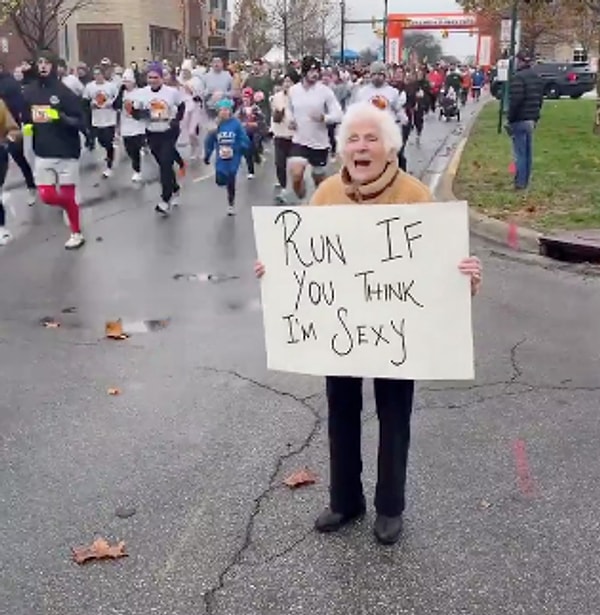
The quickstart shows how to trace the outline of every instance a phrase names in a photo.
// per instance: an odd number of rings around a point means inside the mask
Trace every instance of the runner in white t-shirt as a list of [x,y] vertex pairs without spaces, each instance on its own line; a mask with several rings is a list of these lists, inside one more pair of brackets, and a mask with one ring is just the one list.
[[288,101],[289,127],[293,130],[292,143],[289,155],[290,171],[294,192],[298,198],[303,199],[306,193],[304,174],[307,166],[311,166],[313,181],[317,187],[326,177],[326,170],[329,154],[329,138],[327,124],[341,122],[344,113],[332,90],[321,82],[321,63],[311,55],[302,59],[302,81],[292,86],[289,91]]
[[180,188],[177,182],[174,167],[176,142],[179,134],[179,126],[185,112],[185,104],[178,89],[164,85],[163,78],[163,66],[158,63],[153,63],[148,66],[147,74],[148,86],[139,91],[141,108],[139,112],[134,113],[134,117],[145,120],[148,145],[160,168],[161,193],[162,201],[154,207],[157,212],[165,216],[169,215],[171,207],[180,204],[178,199]]
[[123,86],[120,92],[118,102],[118,108],[121,110],[120,115],[120,133],[123,139],[124,146],[132,164],[133,172],[132,181],[135,183],[142,181],[141,166],[141,152],[145,142],[146,127],[146,123],[139,119],[133,118],[133,113],[137,110],[141,109],[142,105],[140,94],[140,90],[136,87],[136,82],[135,75],[132,69],[125,69],[123,76]]
[[111,177],[114,160],[114,144],[117,116],[115,105],[119,92],[115,83],[107,80],[101,67],[94,67],[94,80],[86,85],[83,95],[84,100],[88,101],[91,114],[91,124],[92,134],[97,138],[100,145],[106,152],[106,168],[102,174],[106,178]]

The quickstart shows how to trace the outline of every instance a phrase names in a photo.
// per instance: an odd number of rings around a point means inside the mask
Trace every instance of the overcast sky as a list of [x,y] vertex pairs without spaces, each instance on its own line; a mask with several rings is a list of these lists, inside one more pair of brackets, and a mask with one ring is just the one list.
[[[460,12],[461,9],[454,0],[389,0],[389,13],[429,13]],[[448,39],[442,39],[439,32],[431,31],[442,43],[445,54],[454,55],[462,59],[466,56],[475,55],[477,36],[470,37],[468,33],[450,33]],[[371,19],[374,15],[378,18],[383,18],[384,0],[346,0],[347,12],[347,19]],[[366,25],[347,25],[346,47],[358,51],[370,46],[378,40],[372,33],[370,24]]]

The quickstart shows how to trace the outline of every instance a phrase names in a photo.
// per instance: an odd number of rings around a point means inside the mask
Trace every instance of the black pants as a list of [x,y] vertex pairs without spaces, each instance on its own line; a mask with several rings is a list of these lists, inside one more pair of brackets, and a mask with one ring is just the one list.
[[[4,184],[8,170],[9,162],[9,151],[7,147],[0,146],[0,191]],[[0,227],[5,226],[6,218],[5,209],[3,204],[0,199]]]
[[177,138],[177,132],[171,129],[164,132],[148,132],[147,135],[148,144],[153,155],[159,166],[160,171],[161,193],[161,197],[164,203],[168,203],[173,195],[179,191],[179,186],[176,180],[175,172],[173,167],[175,160],[175,145]]
[[256,132],[247,132],[247,134],[250,144],[249,148],[245,151],[244,155],[247,165],[248,173],[254,175],[255,173],[255,164],[260,163],[261,159],[262,137]]
[[145,141],[145,135],[141,134],[139,135],[128,136],[123,138],[125,149],[131,161],[134,172],[140,173],[141,169],[141,151]]
[[[330,455],[330,506],[334,512],[351,514],[358,511],[365,504],[361,478],[362,468],[361,441],[362,379],[349,377],[327,377],[326,386],[328,405],[328,424]],[[410,433],[410,421],[413,402],[414,382],[407,380],[376,379],[374,383],[376,407],[379,423],[378,474],[375,500],[376,513],[388,516],[399,516],[405,508],[405,490]]]
[[279,185],[283,188],[287,188],[287,164],[292,144],[291,138],[286,138],[276,137],[274,140],[275,160],[276,174]]
[[331,154],[336,156],[337,151],[337,147],[336,132],[337,124],[327,124],[327,128]]
[[405,154],[406,145],[412,129],[412,127],[410,123],[401,126],[402,138],[403,143],[401,149],[398,153],[398,162],[399,166],[403,171],[407,172],[407,160]]
[[234,175],[229,177],[226,185],[227,190],[228,202],[229,205],[233,206],[235,202],[236,192],[236,176]]
[[[35,189],[36,185],[31,167],[24,154],[23,145],[22,141],[8,142],[8,151],[21,171],[25,180],[28,189]],[[4,184],[4,178],[1,183]]]
[[425,110],[421,107],[416,107],[413,112],[412,117],[412,124],[416,130],[418,136],[420,136],[422,133],[424,125],[424,120]]
[[110,126],[106,127],[96,127],[93,129],[96,137],[100,145],[106,152],[106,162],[108,168],[112,168],[114,160],[114,152],[115,126]]

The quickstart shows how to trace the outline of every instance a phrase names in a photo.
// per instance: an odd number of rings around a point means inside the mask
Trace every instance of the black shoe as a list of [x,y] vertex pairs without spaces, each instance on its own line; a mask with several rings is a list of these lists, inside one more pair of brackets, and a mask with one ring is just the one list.
[[381,544],[390,545],[397,543],[401,535],[403,527],[403,520],[402,515],[391,517],[378,514],[375,521],[374,530],[375,537]]
[[346,525],[362,518],[366,511],[364,507],[351,514],[343,513],[337,513],[328,508],[323,511],[315,521],[315,529],[321,533],[331,533],[339,530]]

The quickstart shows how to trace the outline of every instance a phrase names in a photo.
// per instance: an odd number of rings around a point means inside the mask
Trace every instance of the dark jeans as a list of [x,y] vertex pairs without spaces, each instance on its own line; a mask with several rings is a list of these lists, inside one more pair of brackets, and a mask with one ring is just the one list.
[[[21,171],[25,180],[28,189],[35,189],[36,186],[31,167],[24,155],[23,145],[22,141],[8,142],[8,151]],[[1,185],[3,185],[5,177],[4,178]]]
[[515,182],[515,187],[522,189],[527,187],[530,180],[532,169],[532,149],[533,133],[535,126],[534,121],[519,121],[511,123],[513,151],[516,169]]
[[173,166],[175,159],[175,145],[177,138],[177,132],[171,129],[164,132],[147,132],[147,136],[148,144],[153,155],[159,166],[160,171],[161,195],[163,202],[168,203],[173,195],[179,191],[179,186],[176,180],[175,172]]
[[[349,377],[327,377],[326,386],[328,405],[328,425],[330,456],[330,506],[334,512],[351,514],[363,507],[364,499],[361,477],[362,469],[361,442],[362,379]],[[379,423],[378,475],[375,499],[375,506],[377,513],[388,516],[399,516],[405,508],[405,488],[410,437],[410,421],[413,403],[414,381],[405,380],[376,379],[374,383],[376,407]]]
[[145,141],[145,135],[141,134],[142,135],[136,135],[124,137],[123,140],[126,152],[131,160],[134,172],[139,173],[141,170],[141,151]]
[[283,188],[287,188],[287,164],[292,144],[291,138],[286,138],[276,137],[274,141],[276,174],[279,185]]

